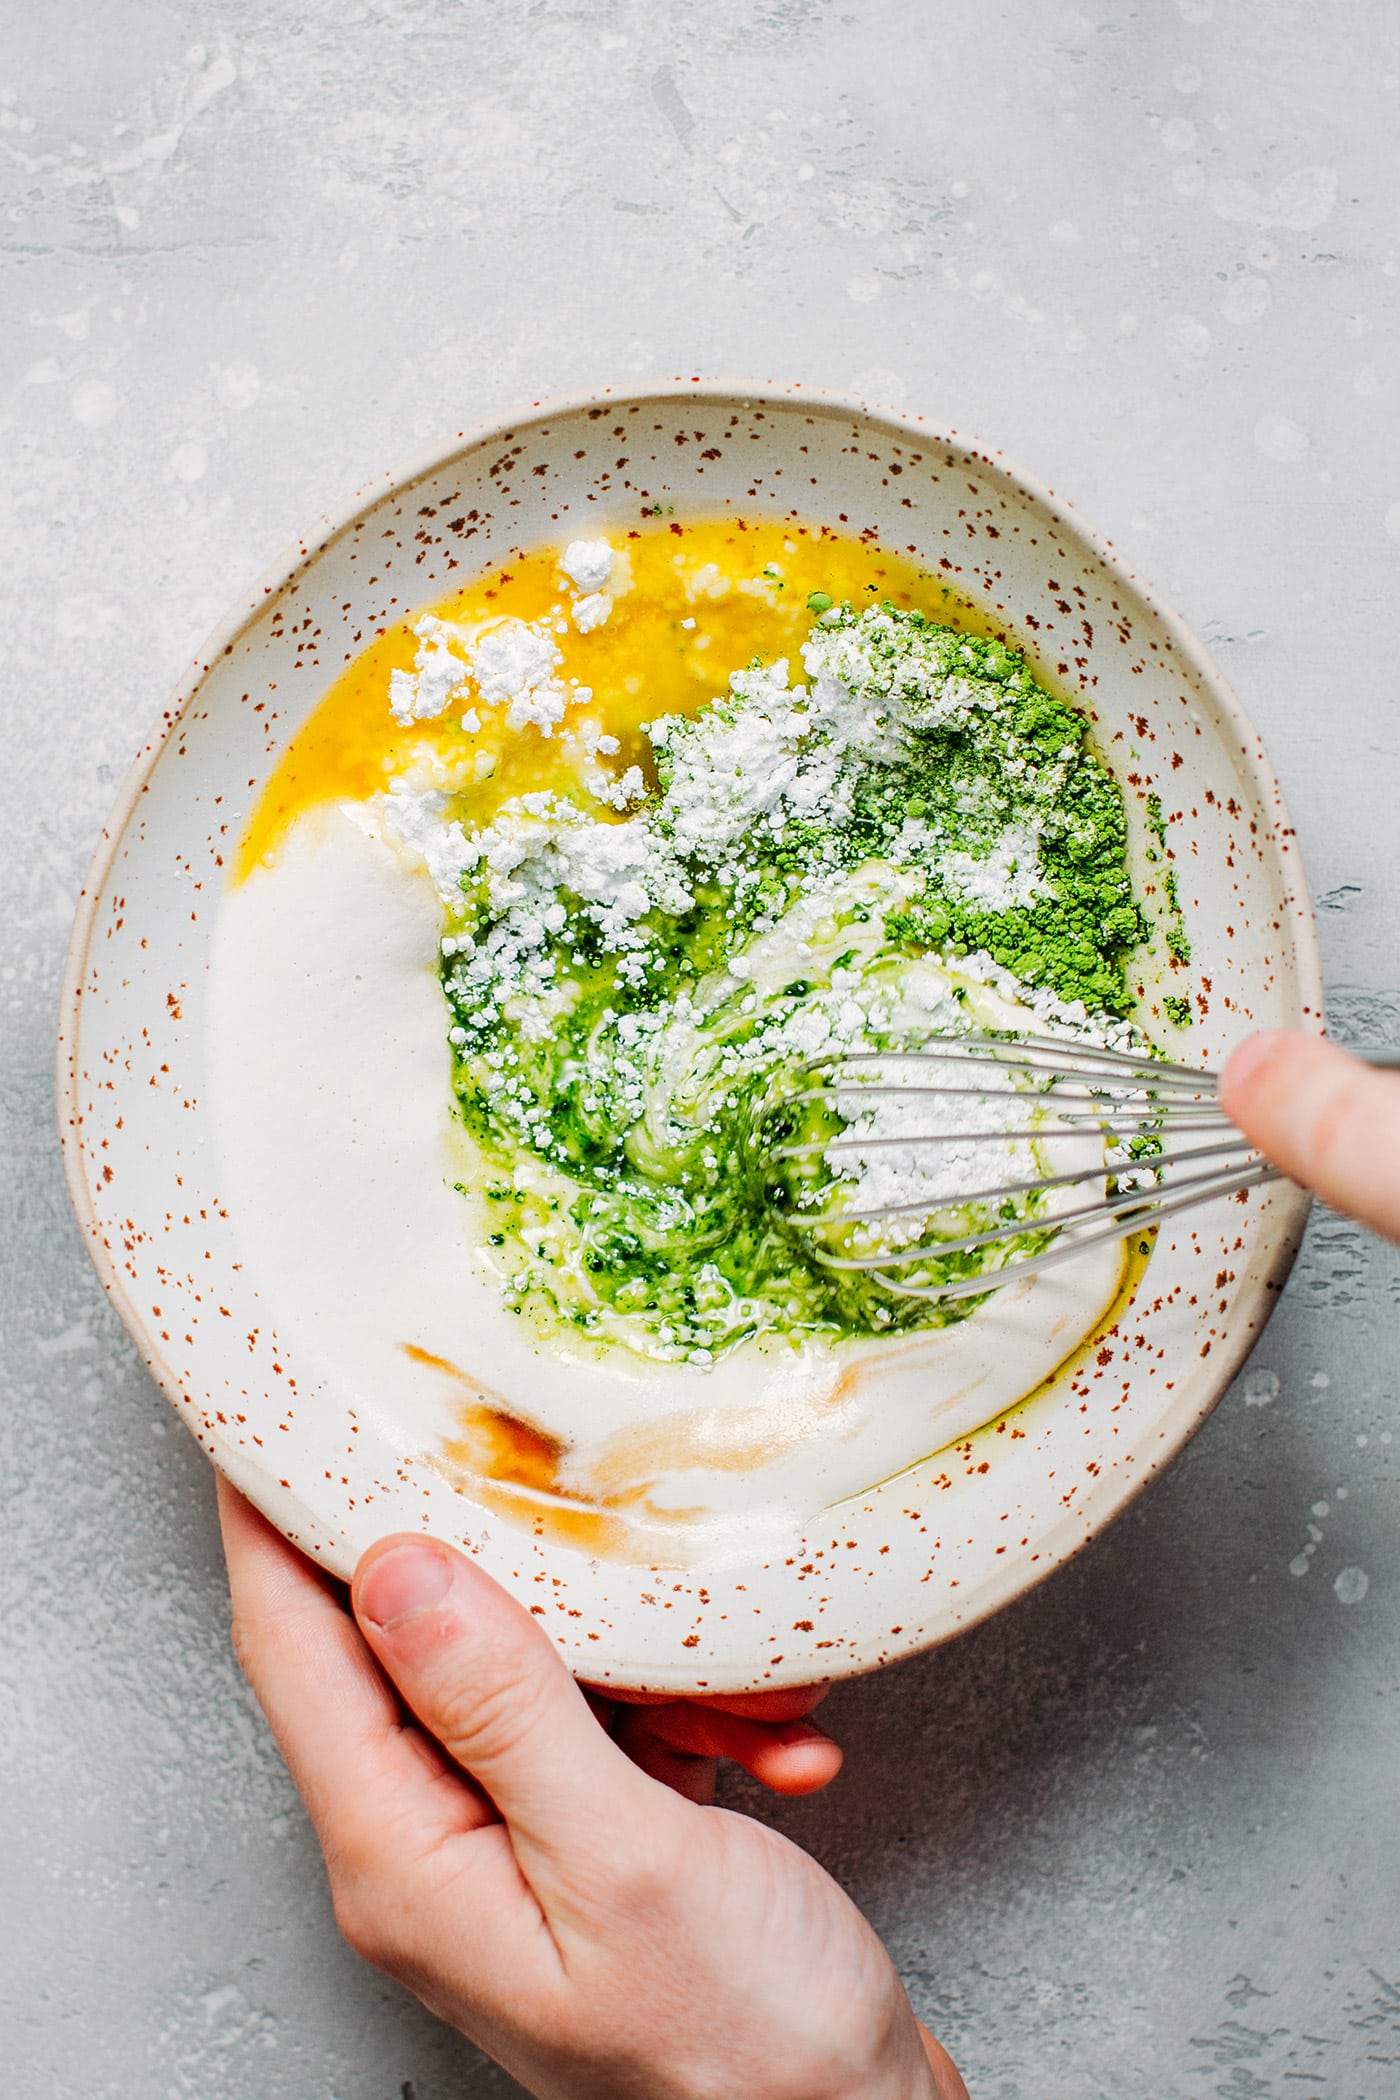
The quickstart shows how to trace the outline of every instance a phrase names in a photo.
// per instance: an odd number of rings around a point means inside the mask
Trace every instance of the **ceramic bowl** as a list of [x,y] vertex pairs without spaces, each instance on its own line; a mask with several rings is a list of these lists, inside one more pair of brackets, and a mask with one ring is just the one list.
[[367,1411],[301,1348],[272,1275],[248,1258],[227,1192],[208,1101],[209,960],[231,852],[270,766],[340,669],[375,631],[521,549],[631,522],[652,506],[801,517],[911,552],[981,604],[1092,717],[1098,741],[1124,786],[1140,875],[1148,870],[1147,797],[1162,798],[1191,942],[1195,1025],[1177,1053],[1213,1065],[1254,1025],[1322,1025],[1314,933],[1295,841],[1257,736],[1200,643],[1063,502],[996,454],[922,420],[795,388],[679,382],[544,404],[470,432],[353,499],[246,595],[190,668],[127,781],[89,875],[74,930],[61,1011],[60,1112],[70,1190],[100,1276],[157,1379],[215,1463],[301,1548],[343,1577],[372,1539],[398,1528],[426,1529],[463,1544],[536,1610],[580,1675],[641,1689],[742,1691],[856,1673],[954,1636],[1044,1577],[1119,1512],[1201,1423],[1251,1346],[1286,1275],[1305,1213],[1304,1198],[1284,1186],[1218,1205],[1165,1227],[1132,1303],[1039,1394],[977,1434],[822,1512],[783,1551],[736,1565],[662,1569],[620,1561],[499,1517],[456,1489],[396,1425]]

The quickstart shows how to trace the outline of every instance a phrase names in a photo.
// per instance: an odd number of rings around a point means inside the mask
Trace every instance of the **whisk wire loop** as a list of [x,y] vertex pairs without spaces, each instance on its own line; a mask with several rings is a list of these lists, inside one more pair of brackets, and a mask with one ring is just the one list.
[[[1080,1169],[1057,1174],[1045,1174],[1017,1182],[1008,1182],[958,1195],[961,1208],[994,1204],[1017,1196],[1084,1185],[1084,1171]],[[1213,1158],[1227,1157],[1251,1150],[1243,1137],[1237,1134],[1221,1143],[1152,1155],[1144,1164],[1155,1172]],[[840,1216],[843,1225],[876,1221],[881,1218],[927,1215],[930,1206],[926,1196],[862,1209],[858,1207],[843,1208]],[[1063,1214],[1056,1214],[1056,1224],[1064,1223]]]
[[1209,1188],[1184,1191],[1177,1199],[1159,1202],[1149,1215],[1125,1218],[1108,1214],[1100,1227],[984,1274],[925,1285],[909,1284],[887,1273],[882,1285],[894,1295],[944,1302],[981,1295],[1073,1260],[1088,1248],[1128,1237],[1132,1232],[1154,1229],[1163,1219],[1210,1201],[1241,1195],[1258,1186],[1283,1178],[1279,1171],[1263,1163]]
[[[1240,1197],[1283,1177],[1230,1121],[1218,1100],[1218,1075],[1130,1049],[1040,1035],[1016,1038],[976,1031],[892,1050],[871,1047],[813,1061],[802,1084],[770,1109],[773,1208],[787,1226],[806,1235],[814,1257],[833,1269],[873,1275],[895,1296],[941,1301],[982,1295],[1208,1202]],[[1002,1181],[975,1172],[988,1147],[1005,1147],[1011,1173]],[[1089,1153],[1082,1165],[1059,1167],[1051,1150],[1070,1138]],[[827,1180],[785,1188],[783,1168],[827,1168]],[[862,1201],[862,1189],[880,1158],[892,1161],[874,1180],[889,1195]],[[833,1127],[809,1136],[802,1130],[803,1114],[828,1117]],[[1367,1058],[1374,1065],[1396,1066],[1400,1054],[1384,1050]],[[967,1274],[967,1259],[983,1254],[989,1265]],[[947,1261],[961,1273],[937,1275]],[[1038,1172],[1025,1171],[1027,1149]]]

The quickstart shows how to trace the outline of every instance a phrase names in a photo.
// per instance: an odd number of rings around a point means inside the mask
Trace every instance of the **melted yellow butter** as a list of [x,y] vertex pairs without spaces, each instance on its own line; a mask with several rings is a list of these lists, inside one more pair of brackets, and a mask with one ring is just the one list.
[[[817,590],[860,607],[885,600],[977,634],[996,632],[993,623],[921,566],[864,541],[822,527],[728,517],[606,529],[615,554],[611,615],[602,627],[580,634],[568,616],[575,590],[558,565],[562,543],[536,550],[486,574],[424,610],[469,630],[508,618],[553,621],[563,660],[558,676],[592,690],[592,699],[569,710],[565,728],[593,727],[620,740],[616,771],[636,763],[650,776],[651,747],[642,726],[668,713],[693,714],[727,690],[730,673],[757,658],[789,657],[800,682],[798,650],[813,620],[806,601]],[[578,781],[578,748],[536,730],[507,731],[501,710],[478,707],[483,727],[474,736],[461,729],[462,706],[455,703],[437,720],[401,727],[390,714],[388,696],[391,671],[412,669],[418,644],[407,619],[374,640],[339,676],[280,758],[255,807],[232,868],[235,883],[274,857],[290,826],[316,804],[369,798],[399,776],[460,791],[467,820],[485,824],[508,797],[539,790],[564,791]]]

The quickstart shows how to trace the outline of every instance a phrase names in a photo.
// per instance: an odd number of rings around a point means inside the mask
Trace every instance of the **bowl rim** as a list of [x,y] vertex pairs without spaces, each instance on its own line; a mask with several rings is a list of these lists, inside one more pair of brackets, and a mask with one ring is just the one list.
[[[774,405],[875,421],[919,443],[951,445],[1040,506],[1130,586],[1162,627],[1236,735],[1248,769],[1275,811],[1273,830],[1289,879],[1279,910],[1294,952],[1299,1000],[1325,1030],[1325,1000],[1317,925],[1291,817],[1262,739],[1206,646],[1173,608],[1068,501],[1002,451],[950,426],[858,394],[803,384],[696,374],[556,393],[478,419],[416,450],[397,465],[358,487],[280,554],[238,597],[187,663],[126,774],[89,861],[72,924],[58,1002],[56,1113],[68,1193],[98,1278],[166,1398],[179,1409],[187,1395],[151,1339],[124,1286],[97,1216],[82,1147],[78,1063],[83,991],[99,903],[143,790],[214,663],[288,586],[373,507],[487,443],[589,409],[691,398],[711,404]],[[976,1606],[953,1629],[896,1643],[884,1659],[893,1662],[956,1638],[1039,1585],[1115,1522],[1178,1454],[1219,1402],[1258,1339],[1296,1259],[1312,1201],[1307,1192],[1283,1182],[1276,1193],[1282,1209],[1273,1256],[1244,1290],[1202,1399],[1166,1424],[1152,1461],[1087,1530],[1059,1524],[1044,1540],[1046,1564],[1030,1573],[1010,1562],[1002,1580],[983,1584]],[[259,1475],[210,1451],[215,1464],[256,1501]],[[871,1668],[869,1662],[832,1671],[833,1678]]]

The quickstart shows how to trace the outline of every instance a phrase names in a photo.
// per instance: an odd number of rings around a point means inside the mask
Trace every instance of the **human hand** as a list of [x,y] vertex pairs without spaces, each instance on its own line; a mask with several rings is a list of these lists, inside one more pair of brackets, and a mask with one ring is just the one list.
[[586,1683],[581,1686],[597,1719],[637,1766],[675,1791],[702,1805],[713,1801],[718,1762],[725,1757],[739,1764],[773,1792],[793,1796],[817,1791],[836,1777],[842,1762],[841,1748],[806,1718],[826,1695],[827,1686],[814,1686],[746,1695],[684,1698],[624,1691]]
[[536,1620],[470,1561],[438,1541],[403,1535],[372,1547],[355,1572],[352,1621],[318,1573],[221,1480],[220,1497],[238,1653],[305,1801],[324,1849],[337,1917],[351,1945],[489,2052],[541,2100],[968,2100],[957,2071],[917,2023],[888,1956],[849,1900],[811,1859],[762,1824],[682,1797],[632,1762],[596,1722]]
[[713,1801],[718,1763],[725,1758],[739,1764],[771,1792],[792,1796],[815,1792],[830,1783],[841,1769],[840,1747],[806,1718],[826,1695],[827,1687],[807,1687],[748,1695],[680,1698],[618,1690],[585,1683],[581,1687],[598,1721],[639,1768],[689,1800],[705,1806]]
[[1220,1098],[1225,1111],[1250,1140],[1292,1179],[1321,1196],[1328,1204],[1394,1240],[1400,1241],[1400,1077],[1370,1068],[1330,1042],[1298,1033],[1266,1030],[1247,1039],[1231,1056],[1220,1079]]

